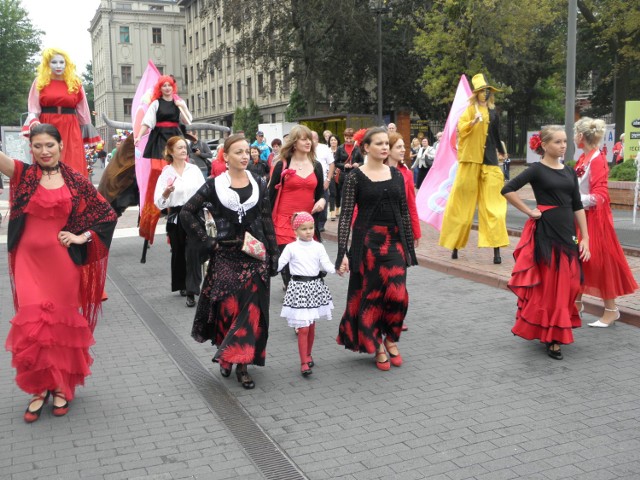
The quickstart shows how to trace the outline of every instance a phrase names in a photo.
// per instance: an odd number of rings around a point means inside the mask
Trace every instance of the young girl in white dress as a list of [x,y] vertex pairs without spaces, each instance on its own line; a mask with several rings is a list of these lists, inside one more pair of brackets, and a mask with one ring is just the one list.
[[298,345],[302,376],[311,375],[314,364],[311,354],[315,335],[315,321],[323,317],[330,321],[333,307],[331,293],[322,278],[321,272],[335,273],[335,268],[322,244],[313,240],[314,232],[314,220],[310,213],[304,212],[297,212],[292,216],[292,225],[298,239],[287,245],[279,258],[278,272],[288,264],[292,276],[287,288],[283,302],[281,317],[286,318],[289,326],[298,329]]

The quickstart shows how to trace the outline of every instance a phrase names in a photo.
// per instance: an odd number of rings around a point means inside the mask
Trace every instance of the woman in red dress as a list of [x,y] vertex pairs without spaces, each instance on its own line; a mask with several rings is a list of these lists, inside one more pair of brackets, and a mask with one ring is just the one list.
[[[278,247],[281,253],[287,244],[296,241],[296,237],[291,221],[293,213],[301,211],[310,212],[314,215],[323,211],[326,203],[324,196],[324,177],[322,165],[316,161],[312,143],[312,133],[306,126],[298,125],[293,128],[280,152],[280,160],[276,164],[273,170],[269,185],[269,193],[272,204],[272,214]],[[285,291],[288,284],[290,276],[287,266],[282,271]],[[316,239],[321,237],[316,227]]]
[[84,145],[94,146],[101,142],[100,136],[91,122],[91,115],[81,81],[76,72],[76,68],[64,51],[51,48],[43,50],[41,62],[37,70],[37,76],[32,85],[28,100],[28,108],[29,114],[22,132],[27,135],[30,128],[40,123],[47,123],[53,125],[61,134],[64,150],[61,160],[88,179],[87,163],[85,159]]
[[24,420],[30,423],[38,419],[49,396],[53,394],[53,415],[65,415],[74,396],[76,386],[84,384],[84,378],[90,374],[91,357],[88,349],[94,342],[93,331],[97,321],[106,274],[108,252],[116,221],[116,213],[85,178],[60,161],[63,147],[60,133],[50,124],[41,124],[31,128],[30,142],[34,163],[29,165],[0,154],[0,171],[11,179],[11,206],[7,246],[16,313],[6,343],[6,349],[12,352],[12,364],[16,371],[16,382],[23,391],[34,395],[24,415]]
[[[638,286],[629,267],[615,232],[608,190],[608,166],[606,157],[598,147],[605,133],[605,121],[582,117],[574,126],[576,145],[584,151],[574,168],[578,177],[582,202],[586,212],[592,258],[589,262],[583,265],[584,278],[583,293],[604,299],[604,314],[598,321],[587,324],[592,327],[609,327],[621,316],[614,300],[619,296],[633,293]],[[582,292],[576,300],[579,310],[583,311]]]
[[[572,329],[580,327],[581,323],[579,313],[574,303],[581,287],[581,261],[586,262],[590,257],[588,232],[576,174],[571,168],[561,163],[560,158],[565,156],[567,141],[563,126],[550,125],[543,128],[539,135],[534,135],[529,146],[542,157],[541,161],[533,164],[519,175],[504,186],[501,192],[510,203],[528,216],[521,238],[514,252],[515,264],[508,286],[517,295],[517,306],[516,321],[511,333],[528,340],[538,339],[547,346],[547,353],[552,359],[561,360],[563,356],[559,345],[573,343]],[[517,191],[527,183],[531,185],[538,205],[532,209],[519,198]],[[576,235],[576,222],[582,235],[579,244]]]

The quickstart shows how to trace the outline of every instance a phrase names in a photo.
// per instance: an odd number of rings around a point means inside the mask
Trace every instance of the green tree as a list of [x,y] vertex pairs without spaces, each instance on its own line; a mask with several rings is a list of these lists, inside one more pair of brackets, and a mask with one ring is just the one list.
[[613,111],[615,116],[614,121],[618,127],[617,136],[622,132],[621,127],[624,123],[625,100],[640,98],[640,28],[640,3],[636,0],[592,0],[588,2],[584,0],[578,0],[577,4],[580,12],[579,25],[578,78],[589,78],[594,89],[590,114],[603,115]]
[[35,63],[32,59],[40,49],[40,38],[42,32],[34,28],[19,0],[0,0],[0,52],[2,52],[2,67],[0,71],[0,125],[18,125],[21,118],[21,113],[26,111],[28,93],[34,78]]
[[[82,73],[82,81],[86,96],[90,112],[95,112],[94,90],[94,86],[92,68],[92,62],[89,62],[85,68],[85,72]],[[92,113],[92,122],[95,126],[95,117]]]
[[253,99],[250,99],[247,107],[237,107],[234,113],[233,126],[234,133],[243,132],[250,143],[255,140],[255,134],[258,130],[261,119],[259,108]]
[[306,112],[306,103],[304,98],[296,87],[292,92],[290,96],[289,103],[285,112],[285,120],[288,122],[295,122],[299,118],[303,116]]
[[232,125],[234,133],[238,133],[242,132],[248,134],[249,132],[246,126],[246,109],[242,107],[237,107],[234,113],[233,119],[233,123]]

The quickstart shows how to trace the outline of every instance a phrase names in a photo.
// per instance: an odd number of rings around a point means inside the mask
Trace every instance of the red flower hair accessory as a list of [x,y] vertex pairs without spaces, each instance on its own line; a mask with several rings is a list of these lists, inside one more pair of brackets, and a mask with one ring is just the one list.
[[537,153],[538,150],[541,146],[541,138],[539,133],[534,133],[531,137],[529,141],[529,148],[533,151]]
[[359,129],[358,131],[354,133],[353,137],[356,144],[360,145],[367,131],[367,129]]

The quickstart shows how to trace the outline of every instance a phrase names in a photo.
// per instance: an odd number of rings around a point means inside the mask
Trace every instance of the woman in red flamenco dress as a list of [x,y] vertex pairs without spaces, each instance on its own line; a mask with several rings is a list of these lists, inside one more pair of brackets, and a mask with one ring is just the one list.
[[88,172],[84,149],[84,145],[94,146],[101,142],[101,138],[91,122],[91,115],[81,80],[77,75],[75,66],[64,51],[58,49],[48,48],[43,51],[41,62],[37,70],[37,74],[30,91],[28,101],[28,108],[29,114],[23,128],[23,133],[26,137],[32,127],[40,123],[52,124],[61,134],[64,150],[62,161],[88,179]]
[[592,258],[587,264],[583,265],[584,279],[583,290],[576,300],[580,311],[583,311],[582,293],[604,299],[604,315],[596,321],[588,324],[589,326],[607,328],[621,317],[615,302],[616,297],[633,293],[638,287],[627,262],[615,232],[608,190],[608,166],[606,156],[597,148],[605,133],[605,121],[582,117],[574,126],[576,145],[584,150],[576,165],[575,169],[578,176],[582,202],[586,212]]
[[[560,162],[566,151],[567,140],[563,127],[551,125],[545,127],[530,140],[530,147],[543,157],[503,187],[502,192],[508,202],[530,217],[526,223],[519,243],[514,252],[515,264],[508,286],[518,297],[516,319],[512,333],[528,340],[538,339],[547,346],[547,354],[558,361],[563,358],[560,345],[573,343],[572,329],[581,326],[580,316],[574,302],[581,288],[581,259],[584,263],[590,259],[589,242],[585,214],[580,198],[577,176],[573,170]],[[538,207],[531,209],[519,198],[517,191],[528,183],[532,186]],[[575,226],[576,222],[583,237],[578,244]]]
[[[280,159],[274,167],[269,184],[269,194],[272,205],[272,215],[278,248],[281,253],[286,245],[297,240],[291,221],[293,214],[300,211],[306,211],[314,215],[323,211],[326,203],[324,196],[324,176],[322,165],[316,160],[313,152],[312,133],[306,126],[299,125],[292,128],[286,141],[280,152]],[[287,266],[281,272],[285,291],[291,276]],[[319,239],[320,235],[316,227],[315,237]]]
[[97,321],[106,274],[108,252],[116,221],[116,213],[85,178],[60,161],[63,147],[60,134],[51,124],[41,124],[31,128],[30,142],[34,163],[29,165],[0,154],[0,171],[11,179],[11,204],[8,237],[10,275],[16,311],[6,342],[6,349],[12,352],[12,364],[16,371],[16,383],[24,391],[33,395],[23,419],[30,424],[38,419],[49,396],[53,394],[53,415],[65,416],[74,397],[76,385],[82,385],[90,372],[91,358],[89,348],[94,342],[93,331]]

